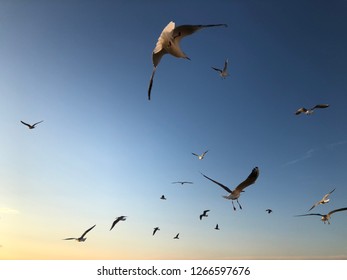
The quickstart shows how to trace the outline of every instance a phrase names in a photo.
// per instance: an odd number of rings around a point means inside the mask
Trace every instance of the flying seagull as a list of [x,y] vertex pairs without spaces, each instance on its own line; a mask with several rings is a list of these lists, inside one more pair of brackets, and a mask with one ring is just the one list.
[[309,109],[307,109],[303,107],[296,110],[295,114],[298,115],[302,113],[303,113],[307,115],[311,115],[314,111],[314,109],[319,108],[325,108],[329,107],[329,104],[318,104],[313,107]]
[[223,196],[224,198],[232,200],[233,208],[235,210],[237,209],[234,205],[233,200],[236,200],[241,210],[242,208],[238,200],[238,199],[245,188],[255,183],[255,182],[259,175],[259,171],[258,167],[255,167],[247,178],[241,183],[233,190],[230,189],[226,186],[212,179],[201,173],[204,177],[215,183],[230,193],[228,196]]
[[153,231],[153,235],[152,233],[153,237],[157,231],[161,229],[159,227],[155,227]]
[[38,122],[37,122],[32,125],[29,124],[22,121],[20,122],[23,124],[27,126],[28,126],[29,129],[34,129],[36,125],[42,122],[43,122],[43,120]]
[[203,217],[208,217],[207,212],[211,211],[209,210],[205,210],[202,212],[204,213],[199,216],[200,218],[201,221]]
[[172,184],[182,184],[180,185],[187,184],[193,184],[193,182],[187,181],[175,181],[177,182],[172,182]]
[[160,198],[160,199],[165,200],[166,200],[166,198],[163,194]]
[[172,239],[179,239],[179,233],[177,233],[177,235]]
[[116,224],[120,221],[125,221],[127,216],[120,216],[116,218],[112,224],[110,230],[111,231]]
[[96,225],[93,226],[84,232],[80,237],[76,238],[66,238],[62,240],[75,240],[79,242],[84,242],[87,238],[84,237],[87,233],[93,229]]
[[268,214],[272,213],[274,211],[270,209],[266,209],[265,211],[269,213]]
[[222,69],[217,68],[213,67],[211,68],[219,72],[221,74],[218,74],[222,77],[221,78],[225,79],[229,74],[227,69],[228,65],[228,59],[226,59],[224,63],[224,68]]
[[331,200],[328,198],[333,191],[334,193],[335,187],[334,189],[325,195],[324,196],[321,200],[315,203],[308,211],[312,210],[312,209],[320,204],[325,204],[329,202]]
[[151,91],[153,83],[155,72],[160,61],[164,54],[170,54],[178,58],[184,58],[190,60],[188,56],[181,50],[180,46],[180,42],[183,37],[190,35],[203,28],[222,26],[227,27],[227,24],[221,24],[199,25],[183,25],[175,27],[175,24],[172,20],[163,30],[160,35],[157,42],[152,54],[152,60],[154,68],[152,72],[148,89],[148,100],[152,99],[151,98]]
[[220,230],[219,225],[217,223],[214,229],[216,230]]
[[201,155],[195,154],[197,153],[191,153],[195,156],[198,157],[199,160],[202,160],[205,156],[208,151],[207,149],[205,152],[204,151]]
[[347,210],[347,206],[346,208],[334,209],[336,210],[331,211],[327,214],[323,215],[323,214],[314,213],[301,215],[296,215],[296,217],[303,216],[310,216],[312,215],[321,216],[321,219],[324,223],[325,225],[326,221],[329,225],[330,223],[330,221],[329,221],[332,214],[336,212],[343,211]]

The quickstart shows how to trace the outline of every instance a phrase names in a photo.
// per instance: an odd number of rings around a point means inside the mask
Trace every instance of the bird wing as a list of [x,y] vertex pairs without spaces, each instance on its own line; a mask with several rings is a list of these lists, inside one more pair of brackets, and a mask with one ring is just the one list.
[[334,188],[334,189],[325,195],[324,196],[322,199],[323,200],[327,199],[330,195],[332,192],[335,192],[333,191],[337,188]]
[[93,229],[96,225],[93,226],[84,232],[83,235],[79,238],[83,238],[89,231]]
[[31,127],[31,125],[22,121],[21,122],[21,123],[29,127]]
[[310,215],[322,216],[323,218],[324,215],[316,213],[312,213],[310,214],[296,215],[295,216],[295,217],[304,216],[312,216]]
[[204,157],[208,151],[207,149],[202,155]]
[[308,211],[310,211],[315,207],[320,204],[321,201],[319,201],[315,203]]
[[329,104],[318,104],[314,106],[311,110],[318,108],[325,108],[329,107]]
[[301,114],[299,113],[307,112],[307,109],[303,107],[301,108],[300,108],[294,113],[297,115]]
[[222,70],[217,68],[211,67],[213,69],[221,73],[222,73]]
[[255,183],[255,182],[259,175],[259,171],[258,167],[255,167],[247,178],[234,189],[240,192],[247,187]]
[[158,39],[155,47],[153,51],[152,58],[153,64],[155,68],[159,63],[163,55],[167,54],[167,52],[163,46],[163,45],[167,39],[167,38],[174,29],[175,28],[175,24],[172,20],[163,30],[160,35]]
[[232,191],[226,186],[212,179],[201,173],[204,177],[208,179],[221,187],[227,191],[227,192],[232,193]]
[[347,210],[347,206],[346,208],[342,208],[336,209],[332,211],[331,211],[327,214],[330,215],[336,212],[343,211]]
[[38,122],[37,122],[32,125],[33,126],[34,126],[42,122],[43,122],[43,120]]
[[150,81],[148,89],[148,100],[152,99],[151,98],[151,91],[152,89],[154,76],[156,71],[156,67],[154,67],[150,78]]
[[66,239],[62,239],[65,240],[75,240],[77,238],[64,238]]
[[191,153],[194,154],[192,155],[199,156],[199,155],[195,153]]
[[109,229],[112,230],[113,228],[121,219],[119,216],[112,224],[111,228]]
[[226,59],[224,65],[223,71],[225,72],[227,69],[228,63],[228,59]]

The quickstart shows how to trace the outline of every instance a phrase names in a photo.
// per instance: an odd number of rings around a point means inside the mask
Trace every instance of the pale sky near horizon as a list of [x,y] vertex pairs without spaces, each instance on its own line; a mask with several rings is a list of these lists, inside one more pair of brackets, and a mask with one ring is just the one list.
[[[319,216],[299,217],[293,216],[308,213],[325,214],[334,209],[347,207],[347,188],[344,177],[347,160],[347,128],[346,124],[347,86],[346,70],[347,60],[347,2],[315,0],[298,1],[253,0],[175,1],[80,1],[0,0],[0,119],[2,130],[0,141],[0,259],[347,259],[347,211],[333,214],[330,225],[324,225]],[[172,20],[177,26],[185,24],[227,24],[228,28],[220,27],[204,29],[181,40],[181,48],[192,60],[179,59],[165,54],[157,68],[152,91],[152,101],[147,101],[147,90],[152,68],[152,53],[162,29]],[[226,185],[232,189],[247,177],[255,166],[259,166],[260,174],[255,184],[246,189],[238,200],[244,209],[233,211],[231,202],[222,197],[227,192],[201,176],[200,172]],[[293,114],[300,106],[309,108],[320,103],[331,105],[325,109],[318,109],[310,116]],[[211,67],[223,67],[225,58],[229,59],[229,76],[223,80]],[[312,205],[335,187],[330,202],[307,212]],[[86,242],[64,241],[66,237],[78,237],[96,223],[95,228],[87,234]],[[114,219],[122,214],[128,218],[109,230]],[[21,124],[21,120],[31,124],[43,120],[33,131]],[[198,160],[191,152],[199,154],[208,149],[204,160]],[[210,209],[209,216],[200,221],[198,216],[206,209]],[[195,182],[190,185],[171,184],[181,180]],[[152,237],[153,228],[158,226],[160,230]],[[266,214],[266,208],[271,208],[274,213]],[[180,240],[172,239],[179,232]],[[213,230],[218,222],[220,231]],[[159,199],[164,193],[166,201]]]

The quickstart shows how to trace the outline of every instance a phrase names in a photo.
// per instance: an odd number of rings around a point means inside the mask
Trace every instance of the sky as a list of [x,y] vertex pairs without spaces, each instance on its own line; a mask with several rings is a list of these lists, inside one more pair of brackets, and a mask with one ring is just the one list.
[[[322,223],[319,216],[294,217],[301,214],[314,213],[325,214],[334,209],[347,207],[347,187],[345,181],[347,142],[346,116],[347,94],[347,38],[344,34],[347,26],[347,1],[306,0],[280,1],[274,0],[152,1],[84,0],[40,1],[0,0],[0,121],[2,129],[0,140],[0,259],[51,259],[55,260],[90,259],[162,260],[175,259],[347,259],[347,212],[333,213],[330,225]],[[158,66],[153,84],[151,101],[146,98],[152,68],[152,53],[161,32],[171,20],[178,26],[185,24],[227,24],[228,27],[205,28],[181,40],[181,47],[191,60],[165,55]],[[247,188],[239,200],[243,209],[233,210],[231,201],[221,197],[227,194],[222,188],[203,177],[201,172],[233,189],[248,176],[256,165],[261,172],[255,184]],[[315,110],[311,116],[293,114],[300,107],[310,108],[317,104],[330,104],[328,108]],[[227,57],[229,61],[229,76],[224,80],[211,67],[222,68]],[[329,203],[308,211],[311,206],[334,188]],[[94,225],[84,242],[62,240],[68,237],[77,237]],[[120,215],[128,216],[110,231],[111,223]],[[32,123],[44,120],[31,130],[19,122]],[[200,154],[208,149],[204,160],[198,160],[192,153]],[[199,215],[206,209],[210,210],[207,217],[199,221]],[[190,185],[171,184],[176,181],[193,181]],[[161,229],[152,237],[153,227]],[[180,240],[172,239],[179,232]],[[220,230],[213,230],[218,222]],[[274,211],[267,215],[266,208]]]

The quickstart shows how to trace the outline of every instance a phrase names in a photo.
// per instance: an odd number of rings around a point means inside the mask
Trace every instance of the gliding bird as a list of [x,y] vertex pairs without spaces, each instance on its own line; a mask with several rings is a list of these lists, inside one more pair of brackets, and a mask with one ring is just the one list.
[[315,203],[308,211],[312,210],[315,207],[320,204],[325,204],[329,202],[331,200],[328,198],[333,191],[334,193],[335,187],[334,189],[325,195],[324,196],[321,200]]
[[127,216],[119,216],[119,218],[118,216],[114,222],[113,222],[111,227],[110,230],[111,231],[116,224],[120,221],[125,221]]
[[170,54],[178,58],[184,58],[190,60],[185,53],[181,50],[180,45],[180,40],[184,37],[192,34],[201,29],[211,27],[223,26],[227,27],[227,24],[196,25],[183,25],[175,27],[175,24],[172,20],[163,30],[160,35],[157,42],[152,54],[152,60],[154,68],[152,72],[148,89],[148,100],[152,99],[151,98],[151,91],[154,77],[156,69],[162,57],[166,54]]
[[179,181],[175,182],[172,182],[172,184],[177,184],[178,183],[182,185],[185,184],[193,184],[193,182],[187,181]]
[[238,200],[238,199],[245,188],[255,183],[255,182],[259,175],[259,171],[258,167],[255,167],[247,178],[241,183],[233,190],[230,189],[226,186],[212,179],[201,173],[204,177],[208,179],[221,187],[231,194],[227,195],[229,196],[223,196],[224,198],[232,200],[233,208],[235,210],[237,209],[234,205],[233,200],[236,200],[241,210],[242,208]]
[[208,151],[207,149],[205,152],[204,151],[201,155],[195,154],[197,153],[192,153],[194,156],[198,157],[199,161],[200,160],[204,159],[205,156]]
[[207,212],[211,211],[209,210],[204,210],[202,214],[199,216],[200,218],[201,221],[203,217],[208,217]]
[[329,225],[330,223],[330,217],[333,213],[341,211],[343,211],[347,210],[347,208],[339,208],[341,209],[336,209],[332,211],[331,211],[327,214],[323,215],[323,214],[314,213],[301,215],[296,215],[296,217],[303,216],[310,216],[312,215],[321,216],[321,220],[326,224],[326,221]]
[[179,239],[179,233],[177,233],[177,235],[172,239]]
[[62,240],[75,240],[79,242],[84,242],[87,238],[84,237],[87,233],[93,229],[96,225],[93,226],[87,230],[78,238],[66,238]]
[[226,59],[224,63],[224,67],[223,69],[219,69],[214,67],[210,67],[213,69],[219,72],[221,77],[221,78],[225,79],[229,74],[227,70],[228,64],[228,59]]
[[152,234],[154,236],[157,231],[161,229],[159,227],[155,227]]
[[319,108],[325,108],[329,107],[329,104],[319,104],[309,109],[307,109],[303,107],[298,109],[295,113],[296,115],[300,115],[298,114],[303,113],[307,115],[311,115],[314,111],[314,109]]
[[34,129],[36,125],[42,122],[44,122],[42,121],[44,120],[40,121],[36,123],[35,123],[32,125],[29,124],[22,121],[20,122],[23,124],[27,126],[28,126],[29,129]]

